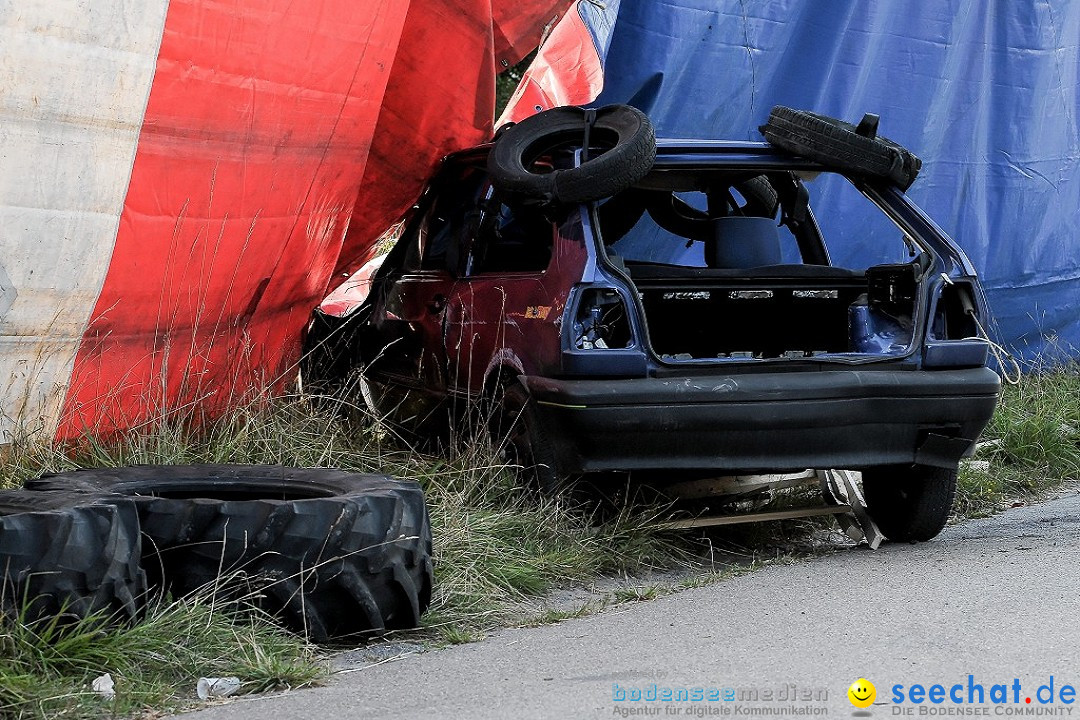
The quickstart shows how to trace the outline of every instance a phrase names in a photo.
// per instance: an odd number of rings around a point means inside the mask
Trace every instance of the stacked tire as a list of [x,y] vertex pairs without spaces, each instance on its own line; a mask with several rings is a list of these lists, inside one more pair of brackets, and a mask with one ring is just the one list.
[[[432,584],[431,531],[422,491],[415,482],[331,469],[309,469],[256,465],[188,465],[93,469],[48,475],[28,482],[20,497],[53,498],[59,512],[122,516],[128,520],[128,545],[114,544],[113,565],[121,556],[139,577],[126,585],[134,597],[146,596],[146,587],[179,596],[195,593],[238,594],[281,618],[284,624],[319,643],[341,637],[415,627],[430,601]],[[66,602],[70,607],[85,589],[73,582],[67,595],[51,587],[22,583],[20,592],[52,599],[42,603],[40,616]],[[96,591],[77,605],[84,612],[120,606],[134,614],[135,602],[125,605],[122,591],[114,600],[96,584]],[[103,546],[97,564],[105,565],[109,551]],[[109,575],[109,587],[117,586],[119,578]],[[15,585],[21,575],[5,572]],[[83,557],[83,566],[94,562]]]
[[769,143],[787,151],[858,176],[882,179],[892,182],[902,190],[907,190],[918,176],[922,163],[920,158],[899,144],[877,134],[878,117],[868,113],[857,126],[832,117],[778,105],[772,109],[766,123],[759,129]]
[[[533,115],[514,125],[502,128],[489,155],[487,167],[493,185],[501,191],[547,202],[564,203],[589,202],[614,195],[628,188],[647,174],[653,165],[657,153],[655,131],[648,117],[638,109],[628,105],[616,104],[593,109],[575,106],[556,107]],[[558,149],[565,150],[575,147],[590,151],[576,167],[553,169],[543,162],[539,168],[533,166],[537,160]]]

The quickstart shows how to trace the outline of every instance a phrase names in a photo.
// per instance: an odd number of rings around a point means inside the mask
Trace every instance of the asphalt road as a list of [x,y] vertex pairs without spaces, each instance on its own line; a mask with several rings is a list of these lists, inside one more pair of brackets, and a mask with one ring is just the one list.
[[[884,545],[877,552],[858,547],[804,562],[778,566],[653,601],[622,606],[588,617],[539,628],[501,631],[483,642],[417,654],[333,678],[327,686],[262,698],[243,699],[185,716],[189,720],[334,718],[559,718],[756,716],[761,717],[870,715],[877,718],[964,712],[996,717],[1036,712],[1080,719],[1080,707],[1059,702],[1062,685],[1080,686],[1080,559],[1080,496],[1073,491],[1063,498],[947,528],[937,540],[919,545]],[[983,686],[985,704],[915,703],[905,699],[912,685],[941,685],[968,703],[968,682]],[[862,676],[877,686],[877,700],[867,711],[857,711],[848,700],[847,687]],[[632,701],[635,690],[651,695],[654,684],[657,691],[702,688],[703,701]],[[1042,705],[1035,693],[1054,676],[1054,702]],[[1005,685],[1007,704],[992,704],[995,683]],[[904,704],[892,704],[892,687],[903,684]],[[1013,681],[1021,683],[1015,704]],[[725,701],[729,687],[737,698]]]

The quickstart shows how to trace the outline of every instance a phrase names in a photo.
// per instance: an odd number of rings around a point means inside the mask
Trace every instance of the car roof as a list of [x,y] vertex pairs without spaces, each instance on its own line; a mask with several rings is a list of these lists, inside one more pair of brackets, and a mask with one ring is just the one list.
[[657,156],[654,167],[668,167],[723,166],[735,169],[752,166],[756,168],[774,166],[790,170],[800,170],[819,171],[825,169],[821,164],[789,153],[765,142],[749,141],[662,138],[657,140]]
[[[736,169],[747,167],[759,168],[773,166],[789,170],[822,171],[825,166],[807,159],[788,153],[765,142],[751,141],[671,138],[658,138],[656,142],[657,152],[655,167],[711,167],[721,166]],[[485,156],[493,146],[493,142],[453,153],[446,160],[461,160]]]

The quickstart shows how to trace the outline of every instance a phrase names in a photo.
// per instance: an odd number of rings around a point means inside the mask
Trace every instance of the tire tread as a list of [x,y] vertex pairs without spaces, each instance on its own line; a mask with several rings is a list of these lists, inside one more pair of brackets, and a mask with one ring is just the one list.
[[[219,583],[219,570],[234,571],[264,592],[263,608],[282,617],[287,625],[320,643],[341,636],[384,631],[389,627],[414,627],[430,601],[431,571],[431,529],[421,490],[416,483],[337,470],[233,465],[150,466],[57,474],[31,481],[27,486],[40,490],[71,486],[87,492],[133,494],[145,535],[143,564],[176,595],[186,595]],[[252,487],[260,497],[217,499],[189,497],[200,492],[210,495],[228,485]],[[153,491],[184,486],[184,497],[154,497]],[[318,491],[317,496],[288,498],[304,488]],[[411,584],[400,583],[398,577],[409,577]]]
[[139,562],[140,540],[138,521],[134,505],[126,499],[117,499],[113,505],[96,496],[66,492],[36,493],[14,490],[0,492],[0,596],[4,612],[22,613],[22,619],[31,622],[58,615],[80,619],[100,612],[111,618],[134,619],[138,614],[138,601],[146,594],[147,580]]
[[950,516],[957,486],[957,470],[916,465],[879,468],[863,471],[863,481],[867,510],[886,537],[897,542],[919,542],[929,540],[938,535],[946,524]]
[[761,131],[769,143],[795,154],[860,175],[884,178],[893,182],[902,190],[907,190],[917,177],[921,167],[921,159],[900,145],[883,137],[870,138],[858,134],[854,125],[824,115],[775,105]]

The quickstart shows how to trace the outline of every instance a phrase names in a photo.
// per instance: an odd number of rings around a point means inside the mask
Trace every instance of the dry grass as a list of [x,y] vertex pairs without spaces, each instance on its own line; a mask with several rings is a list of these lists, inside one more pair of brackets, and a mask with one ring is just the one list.
[[[432,518],[436,560],[435,596],[419,637],[449,643],[473,641],[495,626],[552,622],[585,613],[576,609],[529,615],[524,608],[556,587],[585,583],[604,574],[629,575],[686,558],[685,539],[649,530],[650,512],[626,513],[596,528],[565,504],[522,499],[512,475],[484,440],[457,444],[450,454],[424,454],[405,446],[359,406],[344,414],[330,404],[296,396],[250,404],[213,423],[165,420],[106,441],[89,437],[65,448],[27,436],[12,445],[0,470],[0,484],[14,486],[35,475],[84,467],[163,463],[263,463],[387,473],[418,480],[425,488]],[[249,608],[197,598],[155,604],[141,623],[111,627],[95,618],[78,624],[30,627],[9,616],[0,624],[0,716],[17,718],[127,716],[143,708],[178,707],[191,700],[198,676],[238,675],[247,691],[309,683],[325,672],[318,651]],[[1007,388],[980,455],[990,470],[963,469],[957,507],[959,515],[977,515],[1036,495],[1064,480],[1080,478],[1080,374],[1074,366],[1028,375],[1020,385]],[[116,679],[118,695],[109,701],[89,690],[89,681],[107,671]],[[668,591],[654,586],[627,589],[612,602],[646,599]],[[762,538],[780,531],[771,524],[754,536]]]
[[955,512],[962,516],[984,515],[1016,502],[1029,502],[1067,481],[1080,479],[1080,365],[1062,365],[1028,374],[1017,385],[1006,385],[996,413],[985,433],[975,461],[962,464]]
[[[519,621],[521,600],[541,596],[553,587],[586,580],[602,573],[629,573],[670,562],[680,552],[669,540],[643,529],[650,518],[624,515],[596,528],[562,503],[526,501],[515,487],[515,479],[484,440],[459,445],[451,455],[424,454],[408,448],[356,407],[347,421],[335,409],[303,396],[250,404],[213,423],[166,421],[104,441],[89,436],[65,447],[26,436],[12,445],[0,472],[0,484],[15,486],[36,475],[85,467],[170,463],[262,463],[386,473],[419,481],[425,489],[433,526],[436,577],[433,601],[422,629],[412,634],[439,642],[462,642],[477,638],[489,628]],[[277,628],[268,617],[250,611],[244,603],[224,602],[209,593],[204,597],[156,605],[143,620],[132,626],[111,627],[97,619],[42,632],[8,617],[0,635],[0,717],[92,717],[106,711],[124,715],[143,708],[172,707],[190,700],[198,676],[238,675],[248,691],[309,682],[320,675],[319,655],[301,639]],[[107,671],[116,679],[119,696],[108,704],[88,689],[89,681]]]

